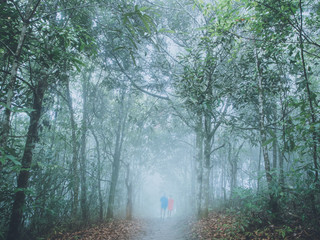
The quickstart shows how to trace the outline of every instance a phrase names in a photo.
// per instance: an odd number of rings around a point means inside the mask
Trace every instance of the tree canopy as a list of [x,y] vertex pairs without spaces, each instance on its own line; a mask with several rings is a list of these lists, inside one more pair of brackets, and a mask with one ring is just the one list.
[[195,216],[199,219],[208,217],[214,209],[223,209],[243,216],[240,222],[243,229],[274,224],[292,226],[284,229],[284,237],[300,227],[311,230],[315,237],[319,232],[320,194],[319,174],[320,162],[320,82],[319,78],[320,46],[320,2],[316,0],[180,0],[92,0],[80,1],[48,0],[0,1],[0,212],[0,239],[32,239],[49,236],[56,229],[77,229],[115,218],[136,218],[148,216],[157,216],[162,193],[174,195],[178,212]]

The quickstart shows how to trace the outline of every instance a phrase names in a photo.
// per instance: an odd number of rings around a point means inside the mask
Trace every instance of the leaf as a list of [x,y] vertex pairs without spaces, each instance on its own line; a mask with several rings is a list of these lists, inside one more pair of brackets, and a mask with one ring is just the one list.
[[141,17],[140,17],[143,22],[146,29],[149,34],[151,33],[150,26],[148,22],[149,20],[146,16],[148,15],[141,15]]
[[135,49],[139,49],[138,48],[136,44],[132,38],[130,36],[129,39],[135,48]]
[[0,105],[4,107],[5,108],[9,109],[11,112],[15,112],[17,113],[22,112],[26,112],[30,113],[30,112],[34,111],[34,109],[28,108],[15,108],[7,107],[7,105],[3,103],[0,102]]
[[135,58],[132,51],[130,51],[130,55],[132,59],[135,66],[136,66],[136,63]]
[[17,159],[17,158],[11,155],[6,155],[7,158],[17,166],[21,166],[21,164]]
[[158,33],[175,33],[175,31],[173,30],[162,28],[158,30]]
[[113,51],[117,51],[122,49],[126,49],[125,48],[124,46],[119,46],[121,47],[118,47],[114,49],[113,50]]
[[276,138],[276,134],[274,133],[275,132],[270,129],[268,129],[268,133],[274,138]]
[[85,63],[80,60],[81,59],[75,58],[71,58],[72,62],[80,65],[85,66]]
[[144,7],[140,7],[139,9],[142,13],[143,12],[146,10],[150,9],[150,7],[142,6]]
[[272,138],[268,140],[263,143],[262,142],[262,146],[266,146],[275,140],[275,138]]

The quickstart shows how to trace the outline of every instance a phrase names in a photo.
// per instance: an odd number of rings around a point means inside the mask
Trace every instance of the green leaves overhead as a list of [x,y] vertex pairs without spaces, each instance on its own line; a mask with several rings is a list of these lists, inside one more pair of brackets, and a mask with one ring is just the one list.
[[10,154],[5,154],[5,152],[4,151],[0,149],[1,154],[0,159],[0,161],[2,165],[7,164],[7,160],[8,161],[14,164],[15,167],[20,167],[21,165],[21,164],[17,158],[17,157]]
[[[131,166],[136,184],[144,184],[142,170],[148,169],[175,178],[173,182],[185,183],[181,192],[187,196],[200,196],[196,191],[205,189],[206,210],[227,203],[248,215],[244,222],[249,226],[251,214],[268,214],[256,220],[258,224],[272,221],[272,210],[268,200],[275,196],[285,220],[292,219],[298,223],[317,221],[312,208],[319,209],[317,201],[319,190],[314,184],[319,172],[319,115],[320,14],[319,1],[279,0],[201,0],[189,1],[180,0],[134,1],[98,0],[40,1],[33,18],[28,22],[23,21],[25,6],[39,1],[20,1],[1,1],[0,10],[0,119],[7,119],[8,125],[0,125],[8,130],[8,141],[0,149],[0,185],[1,205],[0,236],[5,236],[10,220],[14,192],[33,190],[27,197],[23,215],[30,238],[36,239],[36,235],[65,224],[61,219],[70,219],[70,225],[78,226],[78,220],[83,210],[80,204],[87,205],[90,217],[86,224],[104,218],[107,198],[114,195],[115,211],[124,212],[127,194],[124,166]],[[32,164],[24,169],[21,164],[26,142],[29,136],[34,137]],[[33,125],[29,118],[35,114],[37,96],[41,95],[42,85],[48,87],[44,95],[38,124]],[[113,195],[109,193],[115,155],[119,161],[119,180]],[[30,174],[29,187],[15,189],[17,178],[22,169]],[[19,57],[14,57],[20,37],[24,33],[24,39]],[[266,172],[273,177],[270,188],[266,187]],[[262,160],[268,155],[271,171],[262,169],[269,163]],[[237,195],[237,186],[249,190]],[[298,216],[288,216],[286,212],[297,212]],[[32,134],[26,134],[30,126],[35,130]],[[296,202],[304,203],[301,207],[293,208]],[[231,196],[240,197],[241,203],[235,201]],[[139,193],[143,186],[132,191]],[[83,178],[79,183],[80,168]],[[260,132],[266,133],[263,140]],[[78,159],[81,152],[81,165]]]
[[145,32],[149,34],[150,35],[151,34],[153,29],[157,29],[154,23],[152,18],[143,12],[149,8],[139,8],[137,4],[136,6],[135,4],[134,11],[128,12],[124,14],[123,15],[123,22],[127,29],[129,29],[130,33],[134,36],[136,36],[137,30],[140,34],[144,32]]

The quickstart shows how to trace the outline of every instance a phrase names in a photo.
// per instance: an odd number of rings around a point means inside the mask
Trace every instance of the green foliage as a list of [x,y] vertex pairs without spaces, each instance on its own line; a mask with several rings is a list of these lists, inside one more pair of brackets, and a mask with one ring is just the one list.
[[270,223],[271,219],[271,213],[268,207],[267,194],[263,193],[258,195],[255,194],[252,189],[236,188],[234,192],[231,199],[233,207],[228,210],[232,213],[237,214],[241,217],[239,219],[242,229],[250,229],[256,227],[263,226]]
[[13,54],[13,53],[16,48],[16,44],[15,44],[19,35],[19,14],[17,11],[16,12],[11,2],[7,4],[5,3],[0,3],[0,55],[1,57],[5,55],[7,57]]
[[316,183],[312,183],[313,175],[304,180],[302,172],[293,171],[288,177],[290,182],[294,183],[296,187],[289,187],[283,192],[277,183],[273,184],[271,189],[273,198],[278,207],[275,209],[270,200],[268,191],[257,194],[250,189],[237,188],[234,192],[231,200],[232,206],[228,208],[228,211],[239,216],[237,223],[240,224],[242,230],[250,232],[256,229],[262,229],[274,224],[280,227],[276,230],[284,239],[287,235],[291,235],[299,226],[314,231],[318,231],[316,227],[317,223],[317,214],[320,210],[320,203],[315,199],[319,199],[320,193],[319,188]]
[[[8,149],[7,147],[6,151],[1,149],[0,150],[0,161],[1,165],[8,165],[6,164],[12,165],[13,163],[13,165],[12,169],[16,169],[20,167],[21,165],[22,164],[18,161],[17,156],[14,152],[14,149]],[[12,153],[9,153],[10,152]]]
[[[75,129],[75,152],[79,152],[82,111],[81,85],[83,81],[88,82],[88,124],[96,132],[101,154],[101,170],[97,162],[97,147],[90,132],[84,135],[90,149],[86,152],[88,167],[86,172],[91,223],[98,219],[99,206],[97,184],[101,184],[104,207],[112,169],[111,164],[116,141],[118,120],[122,118],[124,140],[121,164],[133,164],[136,168],[132,178],[138,183],[143,179],[138,169],[155,169],[183,184],[186,194],[193,195],[185,182],[190,179],[197,190],[196,173],[187,168],[175,172],[174,163],[185,167],[187,159],[194,159],[194,137],[185,126],[177,120],[177,114],[190,126],[205,114],[210,117],[209,124],[219,120],[223,127],[211,142],[211,146],[224,141],[235,141],[240,135],[250,146],[244,150],[236,170],[243,181],[238,183],[239,188],[230,194],[230,167],[227,162],[225,149],[211,155],[210,189],[212,197],[217,198],[212,205],[223,201],[231,195],[230,211],[240,215],[239,222],[234,225],[244,231],[260,227],[256,235],[261,236],[266,233],[265,229],[278,220],[280,225],[274,230],[283,238],[291,238],[299,225],[312,229],[319,223],[320,200],[319,185],[314,182],[319,171],[319,134],[320,130],[319,93],[319,32],[320,6],[318,1],[302,2],[301,10],[297,0],[248,0],[188,1],[140,1],[147,6],[136,5],[138,1],[41,1],[34,18],[30,20],[18,65],[17,79],[13,87],[13,97],[11,107],[7,107],[7,92],[10,86],[10,71],[15,61],[13,57],[23,23],[20,14],[24,14],[26,4],[33,1],[9,1],[0,4],[0,100],[1,120],[5,108],[11,111],[10,126],[10,136],[6,147],[0,147],[0,211],[2,215],[0,222],[0,240],[5,234],[9,221],[13,195],[22,189],[27,194],[27,200],[24,215],[28,236],[42,235],[54,228],[59,229],[79,224],[80,208],[75,213],[71,212],[75,183],[72,163],[74,155],[71,133],[70,108],[65,83],[70,82]],[[31,175],[29,187],[25,189],[15,188],[17,175],[21,170],[21,162],[33,99],[36,87],[43,80],[49,85],[44,101],[32,166],[27,170]],[[255,49],[258,55],[263,83],[264,106],[267,140],[261,144],[259,136],[258,88]],[[276,156],[271,170],[272,184],[266,188],[263,156],[259,159],[257,147],[266,146],[285,162],[281,168]],[[175,106],[175,112],[165,103],[143,95],[137,88],[170,96],[170,106]],[[117,194],[118,208],[122,210],[125,199],[119,195],[125,193],[124,172],[120,170],[120,181]],[[308,82],[304,76],[301,51],[300,35],[302,33]],[[223,118],[218,117],[227,101],[230,107]],[[186,142],[190,148],[181,150],[177,139]],[[281,180],[281,169],[285,174]],[[101,175],[99,180],[97,175],[100,170]],[[303,17],[301,26],[300,11]]]

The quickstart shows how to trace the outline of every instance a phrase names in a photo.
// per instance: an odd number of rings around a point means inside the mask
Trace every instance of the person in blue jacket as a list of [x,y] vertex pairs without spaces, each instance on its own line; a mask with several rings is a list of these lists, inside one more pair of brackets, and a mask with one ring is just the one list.
[[161,205],[161,218],[164,219],[166,214],[166,210],[168,206],[168,199],[164,193],[163,195],[160,199]]

